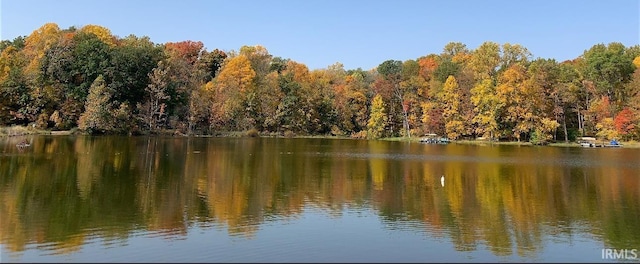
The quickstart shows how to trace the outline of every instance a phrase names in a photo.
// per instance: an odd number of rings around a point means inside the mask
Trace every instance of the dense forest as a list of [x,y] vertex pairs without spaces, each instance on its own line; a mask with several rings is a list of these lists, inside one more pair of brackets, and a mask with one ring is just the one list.
[[0,126],[29,125],[43,129],[62,130],[78,128],[89,133],[144,134],[170,131],[182,135],[212,134],[231,131],[251,131],[272,135],[334,135],[367,138],[418,136],[428,133],[444,134],[452,139],[479,138],[527,141],[569,141],[583,135],[609,139],[640,140],[640,69],[640,46],[625,47],[622,43],[596,44],[573,60],[558,62],[554,59],[534,58],[527,48],[517,44],[485,42],[472,51],[460,42],[447,43],[440,54],[432,54],[405,61],[389,59],[372,70],[346,69],[339,62],[324,69],[309,70],[303,63],[271,55],[263,46],[242,46],[238,51],[206,50],[202,42],[190,40],[157,44],[145,36],[116,37],[105,27],[94,25],[61,29],[54,23],[47,23],[27,36],[1,41],[0,46]]

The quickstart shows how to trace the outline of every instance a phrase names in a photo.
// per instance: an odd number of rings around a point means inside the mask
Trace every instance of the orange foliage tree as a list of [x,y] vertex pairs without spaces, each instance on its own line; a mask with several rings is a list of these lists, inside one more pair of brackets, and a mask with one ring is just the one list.
[[625,108],[617,114],[614,119],[614,124],[617,132],[625,139],[627,139],[631,137],[633,133],[637,126],[637,118],[629,108]]

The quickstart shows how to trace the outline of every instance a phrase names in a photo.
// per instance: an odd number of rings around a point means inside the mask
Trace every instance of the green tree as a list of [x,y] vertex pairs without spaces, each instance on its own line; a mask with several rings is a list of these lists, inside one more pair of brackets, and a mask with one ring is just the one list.
[[381,95],[377,94],[373,99],[371,107],[371,111],[369,120],[367,124],[367,137],[370,138],[375,139],[383,137],[385,134],[385,129],[388,119],[386,112],[386,107]]
[[618,42],[614,42],[607,45],[601,44],[596,45],[584,52],[583,56],[585,60],[585,66],[584,73],[586,78],[594,83],[597,91],[602,95],[606,95],[612,100],[617,112],[621,110],[629,95],[625,93],[624,84],[629,81],[635,68],[633,64],[634,57],[627,52],[624,45]]
[[444,46],[443,51],[441,54],[441,57],[446,60],[456,61],[462,56],[469,53],[469,51],[466,45],[460,42],[449,42]]
[[580,72],[577,62],[571,61],[566,61],[559,64],[558,75],[558,81],[559,83],[555,88],[559,98],[564,102],[565,110],[562,115],[563,119],[562,125],[566,140],[569,140],[570,135],[581,133],[584,135],[584,112],[588,106],[586,98],[589,98],[589,93],[586,87],[585,82]]
[[453,76],[457,75],[460,70],[460,65],[454,62],[450,59],[443,59],[436,69],[434,73],[434,75],[435,79],[442,83],[446,82],[446,81],[449,76]]
[[[77,101],[85,102],[90,87],[98,75],[105,74],[111,63],[111,54],[109,46],[100,40],[96,35],[84,32],[81,32],[74,35],[73,39],[75,43],[74,47],[73,56],[74,60],[71,66],[71,74],[74,84],[69,86],[69,95]],[[109,84],[108,76],[103,76],[107,84]]]
[[110,81],[109,85],[114,91],[113,101],[125,102],[132,106],[142,103],[145,97],[145,90],[150,81],[149,77],[152,70],[158,66],[158,62],[162,59],[164,55],[161,48],[151,42],[148,37],[138,37],[130,35],[118,42],[121,43],[110,50],[110,64],[106,69],[105,74]]
[[22,50],[25,46],[25,40],[27,36],[18,36],[11,41],[7,40],[4,40],[0,41],[0,52],[1,52],[5,49],[12,46],[18,50]]

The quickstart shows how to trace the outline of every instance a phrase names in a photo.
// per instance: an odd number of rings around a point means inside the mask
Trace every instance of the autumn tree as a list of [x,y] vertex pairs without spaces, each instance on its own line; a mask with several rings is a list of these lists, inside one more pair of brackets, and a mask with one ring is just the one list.
[[94,35],[104,43],[113,48],[116,44],[116,38],[114,37],[109,29],[102,26],[89,24],[82,27],[79,31],[85,33]]
[[465,63],[469,57],[468,56],[470,52],[465,44],[460,42],[448,42],[444,47],[441,56],[444,60],[450,60],[455,63]]
[[[420,98],[420,103],[421,116],[420,120],[422,124],[422,131],[426,133],[444,133],[444,124],[442,120],[442,110],[437,101],[437,95],[441,93],[442,85],[448,76],[441,78],[443,72],[447,74],[454,72],[440,69],[442,63],[442,59],[439,55],[431,54],[419,59],[418,63],[420,67],[419,72],[419,76],[425,82],[417,92]],[[450,43],[446,45],[443,53],[443,57],[449,58],[454,56],[464,47],[456,45]]]
[[637,56],[637,58],[636,56],[632,62],[633,64],[636,68],[637,69],[639,69],[640,67],[640,56]]
[[610,118],[613,120],[615,112],[608,96],[603,95],[598,98],[593,99],[590,104],[588,109],[585,114],[585,121],[593,125],[589,129],[593,129],[598,130],[594,127],[598,125],[596,124],[601,124],[605,118]]
[[459,86],[454,76],[449,76],[446,81],[440,97],[443,104],[443,110],[442,114],[445,125],[445,130],[448,137],[454,140],[464,135],[464,127],[463,118],[460,112],[461,98]]
[[201,72],[203,82],[207,82],[211,80],[217,76],[218,72],[227,56],[225,52],[218,49],[214,49],[213,51],[209,52],[205,50],[203,51],[201,56],[198,62],[198,68]]
[[410,130],[408,116],[409,105],[408,96],[409,92],[406,90],[411,86],[401,86],[403,66],[403,62],[396,60],[387,60],[379,65],[377,68],[378,73],[380,73],[385,80],[388,81],[391,86],[392,95],[395,102],[398,102],[390,106],[390,112],[391,116],[394,116],[395,110],[395,104],[400,106],[402,113],[402,120],[404,132],[404,136],[410,137]]
[[220,104],[218,109],[212,109],[212,117],[222,123],[226,127],[234,129],[248,129],[255,126],[255,117],[251,111],[247,111],[247,98],[250,98],[251,94],[255,92],[254,79],[256,73],[252,68],[249,60],[245,55],[240,55],[230,59],[224,66],[215,81],[216,89],[215,98]]
[[421,119],[423,126],[423,131],[427,133],[434,133],[441,134],[445,133],[444,127],[443,112],[438,102],[434,100],[435,101],[425,101],[420,104],[422,114]]
[[388,119],[386,112],[386,108],[383,99],[382,101],[382,96],[378,94],[373,99],[371,106],[371,110],[370,117],[367,124],[367,137],[374,139],[380,138],[385,136],[385,129]]
[[471,69],[474,73],[476,80],[491,79],[496,77],[497,68],[500,64],[501,59],[500,52],[501,52],[500,45],[494,42],[484,42],[476,49],[472,52],[471,57],[469,61],[469,65]]
[[[547,118],[555,121],[559,124],[561,117],[564,113],[563,103],[560,97],[558,86],[558,67],[556,61],[551,59],[536,59],[530,63],[527,69],[527,79],[525,82],[525,89],[522,91],[525,98],[525,103],[526,107],[531,114],[534,123],[539,123],[542,119]],[[554,140],[557,131],[554,129],[552,133]]]
[[374,69],[373,69],[372,73],[374,76],[374,80],[369,86],[370,91],[373,94],[370,98],[372,99],[375,94],[379,94],[382,98],[385,103],[388,116],[388,121],[387,125],[389,130],[389,136],[394,136],[403,134],[403,121],[402,112],[400,109],[401,106],[393,94],[394,85],[391,81],[387,80]]
[[474,106],[474,116],[473,121],[476,125],[476,133],[493,140],[496,136],[499,128],[498,123],[499,114],[503,106],[502,102],[498,97],[492,80],[488,79],[484,79],[471,89],[471,100]]
[[503,71],[515,64],[520,64],[524,65],[528,62],[530,57],[532,56],[528,49],[518,44],[503,43],[502,48],[502,55],[500,59],[499,68],[500,66],[500,71]]
[[530,106],[535,103],[524,101],[532,98],[527,98],[525,94],[526,86],[525,88],[526,74],[525,69],[521,64],[516,64],[506,70],[501,74],[499,82],[496,88],[496,93],[501,104],[505,108],[500,117],[502,121],[504,134],[512,131],[512,135],[519,141],[523,133],[527,133],[533,128],[534,122]]
[[60,40],[61,36],[61,31],[57,24],[53,23],[47,23],[35,30],[25,39],[24,53],[28,62],[28,64],[25,69],[25,73],[29,79],[34,80],[37,76],[39,68],[39,64],[44,55],[47,50]]
[[568,62],[564,62],[557,65],[557,83],[552,90],[554,105],[555,103],[554,112],[558,117],[557,119],[561,126],[564,137],[564,141],[567,142],[570,140],[570,130],[573,137],[581,128],[582,116],[581,112],[580,95],[582,85],[579,77],[579,73],[575,67]]
[[259,96],[258,102],[261,113],[261,122],[259,125],[259,129],[263,131],[271,131],[273,132],[278,131],[279,127],[276,116],[279,105],[285,96],[280,86],[280,80],[281,76],[275,70],[265,76],[263,84],[257,87]]
[[616,139],[620,136],[619,135],[618,131],[616,130],[616,126],[613,118],[609,117],[606,117],[596,124],[596,132],[597,130],[596,136],[603,139],[608,140]]
[[260,85],[266,75],[270,72],[271,66],[271,62],[273,57],[266,48],[260,45],[256,45],[254,46],[243,46],[240,48],[239,55],[244,55],[248,59],[255,74],[254,78],[255,78],[254,82],[256,85]]
[[41,84],[40,88],[44,88],[46,97],[47,105],[52,109],[44,109],[44,111],[52,111],[52,119],[54,128],[61,129],[68,129],[77,125],[76,122],[82,112],[82,107],[85,102],[77,100],[68,92],[73,89],[75,84],[73,79],[72,70],[73,62],[75,58],[73,54],[74,48],[74,42],[70,39],[65,39],[55,44],[47,51],[41,61]]
[[430,55],[423,57],[422,57],[418,59],[419,71],[419,76],[421,76],[426,82],[430,81],[433,77],[435,70],[438,68],[440,61],[439,55],[431,54]]
[[419,120],[421,116],[421,111],[420,104],[423,99],[424,91],[428,89],[428,83],[420,74],[420,66],[418,62],[414,60],[407,60],[403,63],[402,72],[401,70],[402,76],[400,84],[400,87],[403,92],[403,99],[402,103],[403,111],[403,115],[406,127],[409,131],[406,135],[411,136],[412,127],[414,128],[419,126]]
[[62,34],[60,29],[56,23],[47,23],[30,34],[25,40],[24,48],[20,52],[26,60],[27,64],[22,70],[22,75],[27,86],[24,96],[28,96],[29,100],[23,103],[19,112],[30,121],[34,121],[39,128],[46,128],[48,124],[48,120],[52,110],[48,111],[45,109],[52,108],[49,104],[51,98],[47,93],[48,87],[41,82],[41,62],[47,51],[53,46],[61,40]]
[[614,123],[615,127],[617,133],[625,139],[630,139],[635,131],[637,127],[638,118],[629,108],[625,108],[618,113],[614,119]]
[[283,97],[277,106],[274,114],[272,117],[268,117],[265,121],[266,126],[280,132],[289,131],[302,131],[302,126],[301,122],[297,122],[298,120],[302,120],[305,114],[300,106],[302,101],[300,93],[301,88],[301,84],[295,81],[292,73],[290,73],[278,76],[278,86]]
[[306,125],[304,131],[310,134],[328,134],[336,130],[334,126],[336,125],[338,118],[334,106],[334,100],[335,96],[332,84],[338,84],[342,82],[344,78],[344,71],[341,64],[331,66],[326,69],[321,69],[310,71],[310,81],[308,86],[303,85],[304,89],[304,99],[306,107],[306,115],[303,121]]
[[545,143],[553,139],[553,135],[560,124],[555,120],[549,118],[545,117],[540,119],[539,123],[533,130],[530,140],[532,143],[537,144]]
[[164,127],[166,123],[167,113],[167,101],[171,98],[167,91],[171,82],[169,74],[170,68],[165,62],[161,61],[158,65],[149,75],[150,82],[145,89],[146,95],[146,99],[143,104],[138,103],[137,107],[139,111],[141,120],[148,130],[152,132]]
[[356,73],[345,77],[344,83],[336,85],[333,87],[335,95],[334,108],[339,114],[338,125],[342,133],[347,133],[358,132],[366,128],[366,122],[368,117],[367,110],[366,84],[363,83],[364,81],[363,75]]
[[303,64],[289,60],[284,68],[278,78],[278,84],[282,98],[276,109],[274,117],[266,117],[270,127],[274,127],[278,131],[289,131],[315,134],[316,133],[326,133],[330,132],[335,124],[337,119],[334,107],[335,103],[334,98],[334,92],[331,83],[336,83],[341,82],[343,72],[339,69],[329,70],[316,70],[309,72],[308,68]]
[[11,46],[3,50],[0,56],[0,125],[17,124],[23,124],[27,122],[32,121],[34,117],[25,107],[29,104],[30,99],[26,78],[23,73],[23,69],[28,63],[26,59],[15,47]]
[[[630,81],[626,86],[629,93],[629,102],[628,107],[630,111],[631,111],[638,121],[636,126],[636,130],[640,129],[640,68],[637,68],[634,72]],[[637,136],[640,136],[640,131],[637,131]]]
[[78,128],[82,130],[87,131],[90,133],[102,133],[110,131],[114,128],[113,119],[111,113],[111,102],[112,90],[107,86],[103,77],[100,74],[91,85],[85,106],[85,112],[80,117],[78,123]]
[[203,51],[204,45],[201,41],[196,41],[186,40],[188,41],[174,42],[169,42],[165,43],[165,51],[169,57],[185,60],[188,64],[193,65],[197,62],[201,55]]

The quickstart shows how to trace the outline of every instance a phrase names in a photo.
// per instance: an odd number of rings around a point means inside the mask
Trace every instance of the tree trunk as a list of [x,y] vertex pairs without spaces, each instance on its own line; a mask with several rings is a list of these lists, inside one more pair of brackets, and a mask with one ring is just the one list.
[[404,104],[403,106],[403,123],[405,131],[405,136],[411,137],[410,133],[410,129],[408,121],[408,114],[406,110],[404,108]]
[[582,136],[586,136],[584,134],[584,128],[583,126],[582,119],[579,106],[577,102],[576,103],[576,111],[578,120],[579,130],[582,132]]
[[566,121],[566,115],[564,114],[562,115],[563,119],[563,127],[564,133],[565,143],[568,143],[568,135]]

